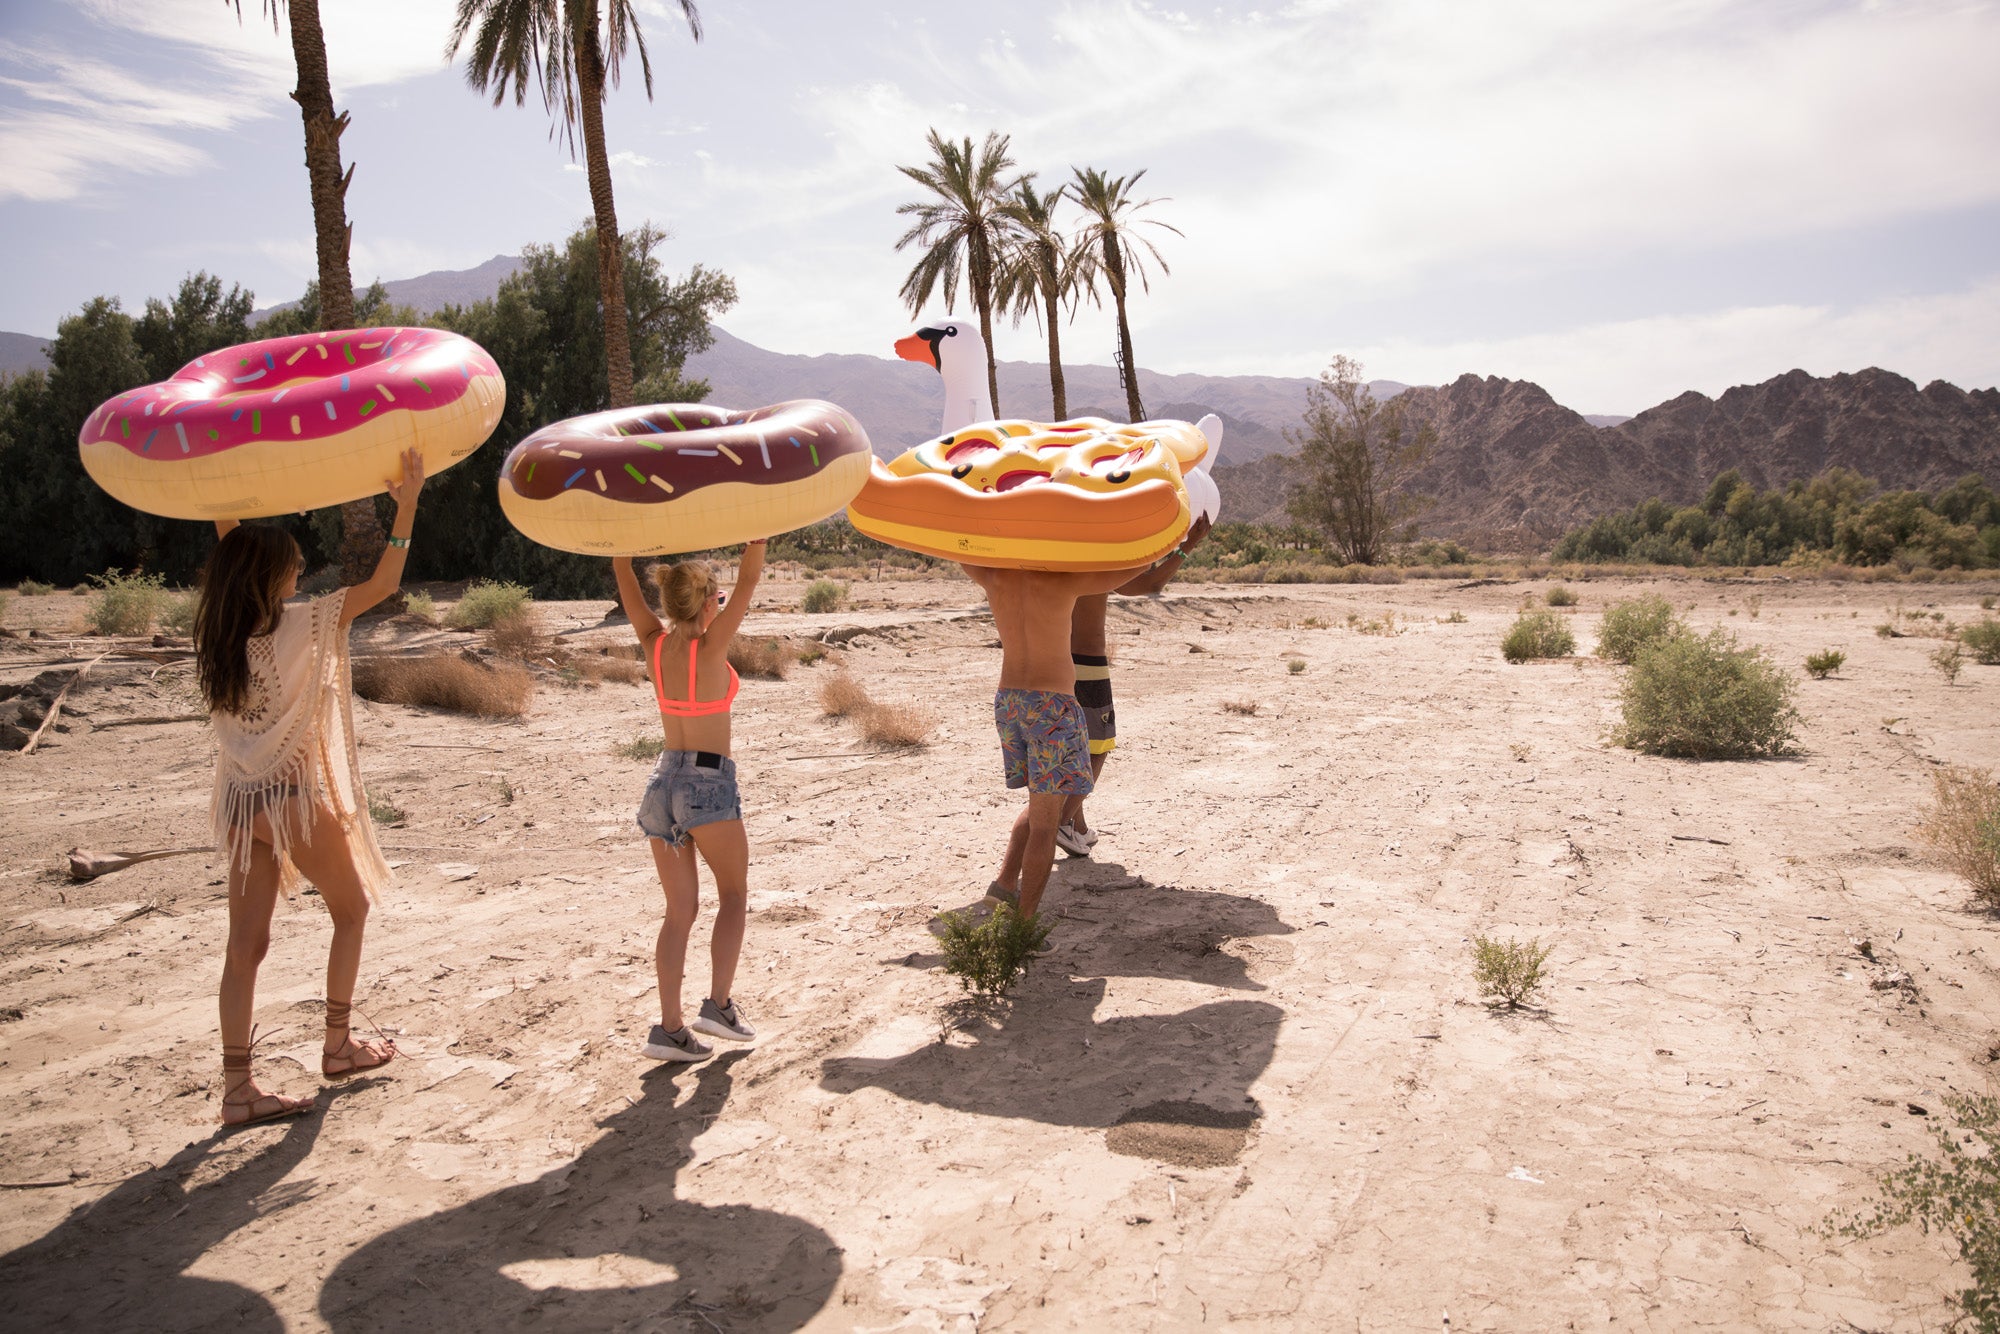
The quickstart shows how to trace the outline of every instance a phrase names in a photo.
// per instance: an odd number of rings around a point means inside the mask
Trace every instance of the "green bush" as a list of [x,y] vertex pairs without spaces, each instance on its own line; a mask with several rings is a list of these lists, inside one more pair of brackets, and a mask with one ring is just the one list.
[[26,597],[45,596],[53,591],[52,585],[31,579],[24,579],[19,582],[16,591],[22,596]]
[[1508,662],[1516,662],[1563,657],[1575,653],[1575,638],[1569,627],[1562,618],[1549,611],[1529,610],[1522,613],[1503,637],[1501,652]]
[[1576,593],[1564,585],[1557,585],[1550,588],[1546,594],[1546,604],[1551,608],[1564,607],[1572,607],[1578,605],[1579,599]]
[[1682,628],[1672,606],[1665,598],[1655,595],[1645,595],[1611,604],[1603,614],[1599,629],[1598,656],[1629,665],[1643,647]]
[[1984,905],[2000,909],[2000,789],[1985,769],[1952,765],[1933,772],[1934,798],[1916,832],[1945,866],[1962,877]]
[[1481,935],[1473,941],[1474,974],[1481,998],[1489,998],[1491,1003],[1517,1009],[1529,1000],[1545,979],[1544,966],[1551,950],[1537,939],[1521,942],[1511,938],[1503,942]]
[[405,612],[421,619],[435,623],[438,618],[434,597],[428,592],[405,594]]
[[1791,703],[1795,680],[1760,656],[1757,650],[1740,648],[1733,637],[1718,629],[1701,636],[1687,630],[1651,643],[1637,654],[1623,691],[1623,725],[1616,738],[1620,744],[1649,754],[1694,759],[1744,758],[1788,753],[1799,716]]
[[1304,673],[1307,669],[1307,663],[1301,659],[1294,658],[1287,661],[1287,672],[1294,675]]
[[820,579],[807,586],[802,599],[802,610],[808,614],[820,614],[835,611],[845,605],[847,594],[846,586],[832,580]]
[[1823,679],[1837,672],[1844,663],[1846,655],[1842,651],[1830,649],[1823,652],[1808,655],[1804,661],[1807,672],[1815,679]]
[[1973,655],[1976,661],[1985,665],[2000,665],[2000,620],[1983,620],[1962,629],[1959,640]]
[[613,753],[622,758],[633,760],[657,760],[664,751],[664,741],[662,735],[655,734],[642,734],[613,747]]
[[1946,680],[1947,685],[1955,684],[1963,666],[1965,656],[1961,644],[1955,640],[1939,646],[1928,655],[1930,662]]
[[525,615],[533,600],[527,587],[511,583],[484,581],[469,586],[449,615],[447,625],[459,629],[487,629],[497,621]]
[[93,588],[86,609],[86,619],[93,633],[100,635],[139,635],[149,633],[166,596],[162,577],[138,573],[122,574],[114,569],[93,577],[89,581]]
[[1955,1302],[1983,1334],[2000,1334],[2000,1102],[1990,1095],[1942,1094],[1949,1116],[1931,1118],[1927,1127],[1936,1142],[1937,1157],[1909,1154],[1903,1166],[1880,1177],[1878,1188],[1884,1198],[1870,1202],[1863,1213],[1830,1215],[1820,1230],[1828,1238],[1867,1238],[1914,1223],[1924,1232],[1950,1236],[1974,1283],[1953,1296]]
[[194,627],[197,599],[195,594],[190,592],[181,592],[165,595],[158,617],[161,628],[168,633],[183,637],[191,635]]
[[1003,904],[983,920],[975,920],[972,914],[956,912],[942,914],[939,919],[945,971],[957,976],[963,989],[990,995],[1002,995],[1025,969],[1030,956],[1042,947],[1053,925],[1042,922],[1039,915],[1022,919],[1011,906]]

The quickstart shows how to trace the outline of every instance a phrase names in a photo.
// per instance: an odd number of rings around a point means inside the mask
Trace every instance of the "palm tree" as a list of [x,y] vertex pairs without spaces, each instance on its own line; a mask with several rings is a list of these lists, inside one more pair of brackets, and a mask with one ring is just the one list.
[[[510,85],[517,105],[523,104],[531,82],[538,87],[547,110],[558,117],[557,128],[574,155],[576,131],[581,127],[597,240],[598,276],[603,319],[609,406],[628,406],[633,400],[633,374],[622,274],[621,251],[603,124],[603,106],[609,86],[616,86],[627,48],[636,50],[648,99],[654,93],[650,63],[639,25],[637,0],[459,0],[446,54],[452,57],[470,34],[473,38],[466,79],[475,90],[492,92],[495,107],[503,104]],[[702,38],[701,24],[694,0],[678,0],[694,41]]]
[[[344,214],[344,198],[353,177],[353,168],[341,169],[340,138],[349,124],[348,112],[335,115],[318,0],[261,0],[264,13],[279,31],[281,12],[288,12],[298,85],[291,95],[301,109],[315,233],[321,327],[329,331],[351,327],[355,317],[350,260],[352,226]],[[367,578],[386,542],[371,497],[341,506],[342,539],[340,555],[343,581],[352,585]],[[236,12],[241,23],[243,0],[225,0]]]
[[1054,212],[1067,197],[1064,185],[1045,195],[1037,194],[1030,176],[1018,181],[1013,196],[1002,206],[1002,212],[1013,224],[1017,232],[999,258],[995,302],[1018,325],[1022,317],[1032,313],[1047,329],[1054,420],[1066,420],[1068,412],[1059,341],[1059,307],[1065,299],[1075,304],[1077,270],[1071,246],[1054,224]]
[[1116,308],[1119,370],[1126,389],[1128,411],[1132,422],[1144,419],[1127,315],[1129,280],[1136,277],[1145,291],[1151,290],[1145,264],[1148,255],[1164,275],[1171,271],[1153,243],[1137,230],[1141,226],[1162,228],[1179,236],[1184,234],[1169,224],[1137,215],[1163,199],[1134,200],[1132,192],[1145,173],[1144,168],[1129,177],[1110,177],[1095,168],[1072,169],[1077,201],[1087,217],[1075,238],[1079,288],[1096,299],[1096,281],[1101,277],[1110,291]]
[[1002,179],[1016,165],[1008,152],[1009,137],[989,131],[976,153],[970,136],[955,144],[946,140],[933,128],[927,138],[934,160],[924,167],[899,166],[898,170],[933,193],[937,198],[901,204],[896,212],[917,216],[913,226],[895,243],[898,252],[913,244],[927,247],[901,288],[901,297],[916,317],[938,287],[948,307],[956,300],[962,254],[966,283],[976,308],[987,349],[989,396],[998,414],[997,373],[991,322],[998,259],[1010,240],[1014,226],[1003,210],[1016,182]]

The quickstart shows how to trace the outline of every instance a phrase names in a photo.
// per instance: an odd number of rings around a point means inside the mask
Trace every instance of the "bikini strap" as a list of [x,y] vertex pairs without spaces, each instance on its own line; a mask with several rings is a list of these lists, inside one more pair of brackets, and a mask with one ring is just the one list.
[[698,704],[697,691],[698,657],[699,641],[698,637],[691,637],[689,643],[688,687],[687,703],[691,705]]

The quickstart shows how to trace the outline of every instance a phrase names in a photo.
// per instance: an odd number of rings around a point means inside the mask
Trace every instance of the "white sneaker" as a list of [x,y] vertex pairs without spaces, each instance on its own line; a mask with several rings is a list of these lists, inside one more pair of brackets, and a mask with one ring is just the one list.
[[1056,844],[1065,851],[1077,857],[1088,857],[1094,840],[1091,836],[1079,832],[1072,825],[1066,823],[1059,825],[1056,835]]

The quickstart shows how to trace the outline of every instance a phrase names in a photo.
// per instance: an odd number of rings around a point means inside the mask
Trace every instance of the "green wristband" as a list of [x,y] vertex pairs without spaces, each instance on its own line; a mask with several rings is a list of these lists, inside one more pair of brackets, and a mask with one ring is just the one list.
[[400,549],[407,549],[410,545],[410,539],[407,537],[390,536],[387,540],[387,545]]

